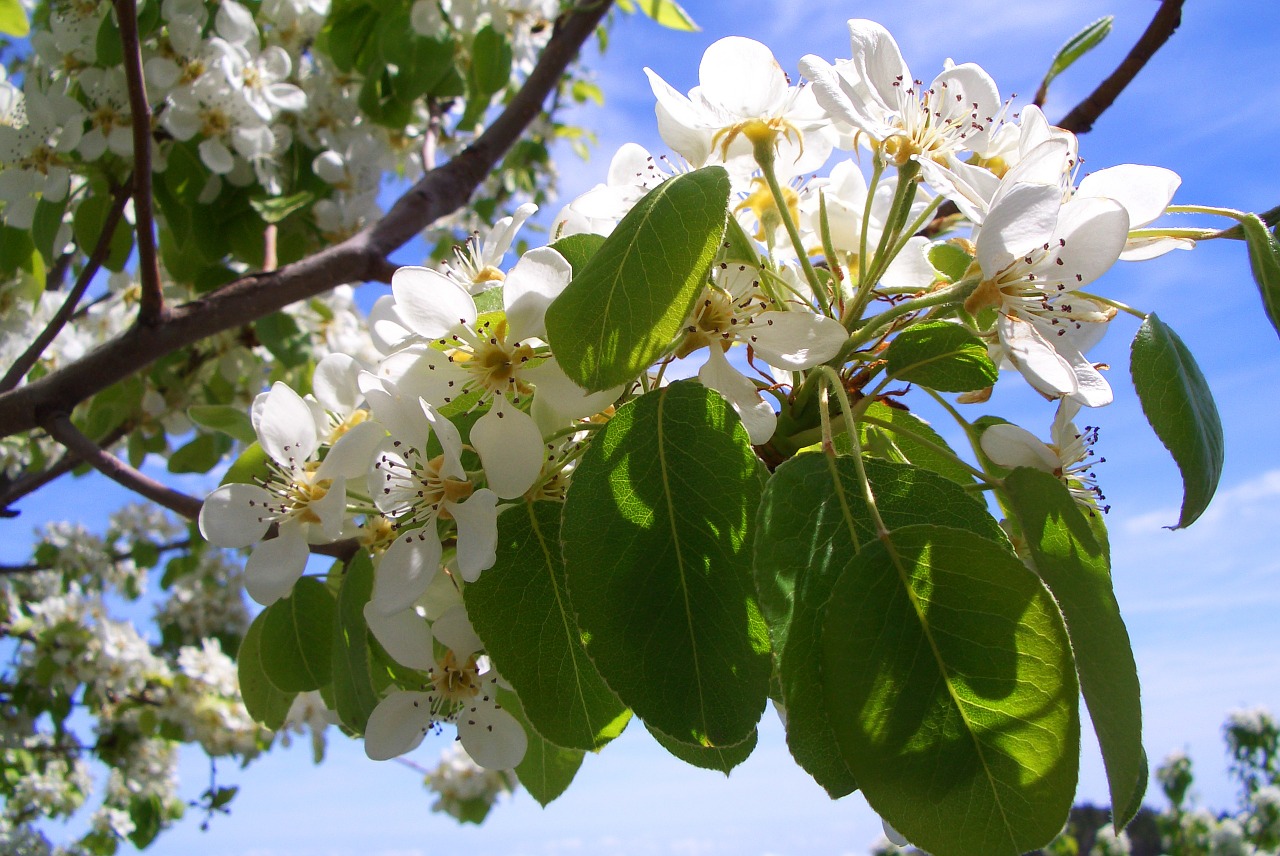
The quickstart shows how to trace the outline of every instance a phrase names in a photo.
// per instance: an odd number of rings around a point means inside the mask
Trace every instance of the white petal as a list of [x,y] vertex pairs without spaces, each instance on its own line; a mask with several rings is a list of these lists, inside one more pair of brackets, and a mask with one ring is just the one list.
[[1137,228],[1148,224],[1163,214],[1181,183],[1181,177],[1171,170],[1161,167],[1145,165],[1123,164],[1087,175],[1077,190],[1077,197],[1108,197],[1118,202],[1129,212],[1130,228]]
[[1126,242],[1125,249],[1118,258],[1122,261],[1140,261],[1158,257],[1176,249],[1194,249],[1195,242],[1189,239],[1166,237],[1156,237],[1152,238],[1131,238]]
[[283,466],[291,468],[300,467],[312,456],[319,444],[314,417],[306,402],[288,385],[279,381],[274,384],[264,400],[257,429],[260,443],[267,454]]
[[709,358],[698,374],[699,380],[706,386],[717,391],[728,400],[740,417],[752,444],[766,443],[776,429],[776,415],[767,402],[763,400],[755,385],[730,364],[721,348],[713,344],[709,349]]
[[377,705],[370,714],[364,736],[366,756],[373,760],[389,760],[411,751],[420,744],[433,723],[430,712],[431,697],[428,693],[394,691]]
[[512,216],[501,218],[494,226],[484,241],[481,254],[484,261],[498,267],[502,259],[510,248],[519,229],[537,210],[537,205],[533,203],[524,203],[516,209]]
[[477,420],[471,430],[470,439],[481,459],[489,486],[500,498],[513,499],[522,495],[533,485],[541,471],[544,452],[541,433],[530,416],[509,404],[502,396],[497,396],[491,409]]
[[984,453],[997,465],[1008,468],[1030,467],[1054,474],[1060,466],[1059,460],[1049,447],[1032,433],[1017,425],[1001,423],[989,426],[981,435],[980,444]]
[[887,288],[916,288],[924,291],[938,276],[927,255],[932,243],[922,236],[913,236],[907,242],[900,253],[893,258],[880,280],[880,286]]
[[245,589],[254,600],[263,605],[269,605],[289,593],[304,571],[309,554],[306,542],[295,527],[281,527],[281,534],[276,538],[261,542],[252,552],[245,566]]
[[438,617],[431,625],[431,633],[438,642],[452,651],[459,662],[464,662],[473,654],[485,647],[475,632],[462,604],[456,604]]
[[987,214],[976,241],[977,258],[984,276],[992,278],[1030,250],[1050,241],[1062,207],[1062,191],[1057,187],[1035,184],[1021,184],[1015,186],[996,203]]
[[706,49],[699,67],[700,91],[707,101],[735,117],[747,118],[773,116],[785,101],[788,85],[786,75],[767,46],[749,38],[730,36],[717,41]]
[[441,445],[444,459],[440,472],[443,476],[465,481],[466,475],[461,462],[462,443],[460,435],[455,425],[428,402],[420,399],[419,406]]
[[527,750],[528,738],[522,726],[511,714],[491,704],[478,704],[464,710],[459,716],[457,725],[459,738],[467,752],[479,766],[492,770],[505,770],[514,768],[524,757]]
[[396,302],[395,307],[398,315],[412,331],[429,339],[444,338],[460,327],[473,327],[478,316],[473,298],[459,285],[439,272],[424,267],[402,267],[393,274],[392,289]]
[[217,547],[230,548],[246,547],[260,540],[272,521],[265,516],[265,506],[271,501],[271,495],[258,485],[233,483],[221,486],[210,494],[204,501],[198,519],[200,531],[205,540]]
[[560,253],[548,246],[530,251],[522,256],[503,282],[503,293],[510,340],[520,341],[533,337],[546,339],[545,314],[548,306],[567,286],[573,274],[571,266]]
[[368,324],[371,338],[375,347],[382,353],[388,353],[401,345],[405,340],[413,335],[396,310],[396,302],[393,296],[384,294],[376,300],[369,313]]
[[396,539],[387,549],[375,570],[374,588],[371,603],[386,616],[411,607],[426,591],[439,566],[442,550],[433,519],[423,527]]
[[411,607],[388,614],[383,614],[372,601],[365,605],[363,612],[368,628],[378,642],[395,661],[409,668],[425,671],[435,668],[431,629],[426,620]]
[[329,411],[345,416],[355,411],[363,398],[358,387],[357,379],[360,369],[359,363],[351,356],[341,353],[334,353],[328,355],[318,363],[314,371],[312,381],[312,389],[318,401]]
[[903,82],[914,80],[896,42],[887,29],[877,22],[865,19],[848,20],[852,51],[851,58],[862,79],[883,106],[896,110]]
[[808,369],[832,359],[848,339],[848,333],[838,320],[803,311],[766,311],[752,319],[745,338],[769,365],[790,370]]
[[1126,243],[1129,229],[1128,213],[1121,204],[1108,198],[1073,198],[1062,209],[1054,238],[1066,242],[1056,254],[1061,275],[1069,288],[1081,287],[1094,281],[1115,263]]
[[[346,507],[345,478],[329,476],[334,480],[323,497],[308,504],[308,508],[320,519],[319,526],[312,525],[308,527],[308,540],[312,543],[329,543],[341,537],[345,518]],[[320,479],[320,474],[316,473],[313,478]],[[366,471],[362,470],[359,474],[364,475]]]
[[465,582],[474,582],[483,571],[492,567],[496,560],[497,530],[497,495],[490,489],[478,489],[463,503],[451,504],[449,508],[457,526],[457,563],[459,573]]
[[624,389],[622,385],[598,392],[590,393],[572,381],[554,359],[549,359],[522,372],[522,376],[535,385],[536,389],[531,414],[543,434],[549,434],[566,426],[576,419],[596,415],[615,402]]
[[1069,362],[1060,355],[1053,345],[1037,328],[1033,323],[1017,317],[1002,314],[997,322],[998,332],[1009,359],[1035,389],[1052,399],[1074,393],[1077,389],[1076,374]]
[[386,428],[380,422],[369,420],[353,426],[346,431],[331,448],[316,473],[316,478],[332,478],[359,479],[365,477],[372,467],[375,453],[386,438]]

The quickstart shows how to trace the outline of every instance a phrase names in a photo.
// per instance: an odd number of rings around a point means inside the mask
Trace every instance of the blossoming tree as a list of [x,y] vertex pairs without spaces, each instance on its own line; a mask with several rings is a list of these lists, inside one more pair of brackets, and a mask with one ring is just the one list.
[[[153,503],[121,513],[101,539],[72,524],[50,527],[29,564],[4,569],[0,624],[13,655],[0,680],[5,717],[2,840],[36,848],[39,819],[73,812],[91,796],[90,759],[111,769],[82,850],[111,854],[125,838],[144,847],[183,811],[172,787],[174,747],[197,742],[211,758],[253,759],[293,726],[337,724],[379,761],[411,752],[431,730],[455,730],[460,743],[432,777],[445,811],[476,821],[517,778],[544,804],[568,788],[585,753],[601,750],[635,719],[680,760],[727,772],[750,755],[770,700],[796,760],[834,799],[857,790],[909,842],[936,854],[1023,853],[1061,831],[1076,791],[1083,698],[1105,761],[1117,830],[1136,814],[1147,786],[1136,666],[1112,588],[1104,500],[1091,469],[1093,429],[1076,425],[1116,395],[1091,350],[1121,311],[1142,318],[1129,368],[1146,416],[1184,476],[1180,527],[1192,524],[1214,496],[1224,440],[1210,391],[1185,344],[1158,316],[1107,296],[1107,270],[1220,238],[1245,240],[1267,314],[1280,321],[1280,254],[1268,215],[1172,204],[1180,178],[1161,166],[1126,164],[1080,176],[1079,138],[1177,25],[1180,2],[1165,0],[1141,43],[1092,98],[1055,125],[1040,108],[1051,80],[1108,34],[1101,20],[1062,48],[1034,101],[1016,108],[982,67],[964,62],[916,77],[885,27],[851,19],[847,57],[806,56],[792,79],[763,44],[736,36],[712,44],[687,95],[647,69],[667,157],[623,145],[601,183],[548,217],[548,241],[533,247],[526,221],[550,199],[549,141],[585,133],[559,120],[560,105],[599,97],[572,63],[583,42],[605,27],[614,4],[529,0],[314,0],[0,3],[0,27],[25,41],[0,89],[0,274],[6,336],[0,342],[0,508],[77,469],[96,468]],[[1044,425],[1024,427],[978,410],[996,385],[1026,381],[1046,402]],[[162,567],[158,643],[110,613]],[[173,473],[215,473],[208,495],[191,496],[138,471],[154,455]],[[619,0],[671,27],[692,24],[670,0]],[[1228,216],[1228,230],[1163,226],[1165,212]],[[428,264],[396,267],[388,256],[425,230]],[[958,425],[960,450],[917,414],[929,400]],[[236,789],[211,781],[203,810],[224,812]],[[389,283],[364,313],[350,286]]]

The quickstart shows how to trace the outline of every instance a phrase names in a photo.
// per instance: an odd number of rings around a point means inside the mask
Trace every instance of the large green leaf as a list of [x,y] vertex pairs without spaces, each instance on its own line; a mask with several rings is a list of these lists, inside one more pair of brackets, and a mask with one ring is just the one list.
[[[794,757],[834,798],[852,792],[858,784],[837,751],[822,696],[819,660],[822,608],[838,575],[852,562],[854,555],[875,537],[875,526],[864,500],[854,459],[806,453],[781,464],[770,479],[758,510],[753,571],[761,610],[769,626],[787,715],[788,743]],[[967,530],[992,540],[1003,540],[1002,530],[985,506],[948,479],[917,467],[869,459],[863,463],[882,518],[891,529],[930,522]]]
[[997,379],[998,370],[988,355],[985,344],[962,326],[948,322],[932,322],[911,327],[894,338],[886,351],[887,371],[890,376],[944,392],[963,392],[991,387]]
[[770,669],[768,637],[750,586],[751,520],[764,486],[763,472],[738,417],[721,396],[694,382],[685,381],[655,390],[621,407],[607,426],[595,435],[575,472],[564,509],[562,535],[568,587],[588,651],[607,684],[642,719],[682,743],[725,747],[740,744],[753,730],[765,705]]
[[1029,552],[1029,563],[1056,598],[1064,616],[1074,653],[1080,683],[1100,744],[1109,779],[1115,825],[1120,829],[1136,815],[1147,786],[1147,765],[1141,738],[1141,713],[1139,681],[1128,634],[1115,599],[1107,556],[1095,537],[1093,528],[1062,482],[1048,473],[1021,467],[1004,479],[1009,514],[1017,523]]
[[670,347],[700,293],[724,232],[730,184],[724,168],[714,165],[668,180],[643,197],[621,222],[546,311],[548,339],[561,367],[571,379],[588,390],[599,391],[630,381],[643,372]]
[[26,37],[30,31],[30,25],[25,10],[19,0],[0,0],[0,34],[11,36],[21,39]]
[[1252,273],[1259,290],[1268,318],[1276,331],[1280,334],[1280,243],[1259,217],[1251,213],[1240,222],[1246,240]]
[[940,856],[1013,856],[1048,843],[1064,826],[1074,798],[1079,760],[1078,685],[1068,637],[1056,603],[1041,581],[1002,545],[962,530],[926,525],[900,528],[866,544],[838,576],[826,606],[822,637],[821,680],[828,713],[840,750],[872,808],[916,845]]
[[273,685],[286,692],[301,692],[319,689],[331,680],[332,635],[335,624],[335,597],[322,582],[305,576],[296,582],[291,594],[274,602],[265,610],[261,639],[261,658],[264,671]]
[[264,670],[261,655],[261,636],[266,613],[260,613],[250,625],[241,643],[236,657],[239,687],[246,709],[252,718],[272,730],[280,730],[297,693],[278,690],[268,678]]
[[[925,421],[908,410],[877,401],[871,404],[864,413],[865,420],[859,422],[860,439],[865,453],[886,460],[909,464],[930,470],[962,485],[973,484],[974,478],[970,471],[963,465],[942,436]],[[842,444],[845,435],[836,437],[837,449],[849,450],[847,442]]]
[[1180,517],[1174,529],[1189,526],[1206,509],[1216,490],[1223,468],[1224,444],[1220,418],[1206,380],[1182,340],[1152,312],[1142,324],[1131,345],[1131,375],[1147,419],[1176,462],[1184,483],[1184,496]]
[[378,696],[372,681],[369,657],[368,631],[362,610],[371,598],[374,574],[372,561],[367,550],[360,550],[347,564],[338,590],[332,653],[332,678],[336,710],[343,725],[357,733],[364,733],[370,713],[378,705]]
[[542,738],[530,724],[516,694],[499,688],[498,695],[499,704],[525,727],[528,738],[528,746],[524,757],[514,770],[520,782],[543,808],[563,793],[571,783],[581,765],[585,755],[584,751],[559,747]]
[[646,723],[646,728],[658,743],[675,757],[693,766],[716,771],[728,776],[732,769],[747,759],[757,746],[758,732],[754,729],[746,740],[734,746],[722,747],[706,747],[677,741]]
[[463,590],[468,614],[495,665],[519,695],[527,718],[542,737],[561,747],[595,751],[622,732],[630,717],[629,712],[604,682],[587,655],[566,590],[564,566],[560,551],[560,503],[541,502],[512,506],[498,517],[498,558],[496,564]]

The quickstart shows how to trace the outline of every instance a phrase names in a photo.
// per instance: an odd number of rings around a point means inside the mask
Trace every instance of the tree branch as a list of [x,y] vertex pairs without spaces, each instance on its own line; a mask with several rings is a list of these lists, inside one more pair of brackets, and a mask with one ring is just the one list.
[[150,500],[188,519],[196,519],[202,506],[201,500],[170,488],[135,469],[128,464],[105,451],[75,427],[68,416],[64,414],[51,419],[45,426],[49,433],[69,450],[112,480]]
[[127,186],[116,191],[112,206],[107,213],[100,236],[84,268],[61,306],[45,328],[18,358],[0,381],[0,393],[8,392],[16,387],[73,315],[81,298],[109,253],[111,240],[130,195]]
[[133,171],[135,227],[141,285],[141,297],[138,322],[146,326],[154,326],[162,320],[164,308],[155,240],[152,187],[151,148],[151,133],[152,113],[146,92],[137,24],[136,0],[113,0],[123,48],[124,66],[130,105],[134,162]]
[[0,395],[0,436],[7,436],[34,428],[160,358],[204,338],[264,316],[300,300],[323,293],[343,283],[366,280],[387,281],[395,268],[385,257],[435,221],[460,208],[537,115],[545,99],[613,3],[603,0],[589,9],[581,9],[562,18],[530,76],[490,127],[458,156],[428,173],[408,191],[377,224],[337,245],[272,272],[247,276],[199,299],[169,310],[163,323],[153,327],[137,324],[76,362],[24,386]]
[[[17,575],[27,573],[33,573],[51,569],[57,565],[50,563],[34,562],[22,565],[0,565],[0,577],[8,575]],[[171,551],[189,548],[192,544],[191,539],[185,538],[177,541],[154,545],[158,553],[162,554]],[[108,560],[114,563],[134,558],[132,552],[118,553],[109,554]]]
[[1060,127],[1078,134],[1088,132],[1104,111],[1108,109],[1154,55],[1171,37],[1181,22],[1181,12],[1184,0],[1161,0],[1160,7],[1144,33],[1115,71],[1090,94],[1057,123]]
[[[0,518],[15,518],[19,512],[10,508],[12,504],[69,472],[82,463],[81,458],[73,452],[67,451],[59,460],[44,470],[25,473],[12,480],[0,479]],[[121,439],[128,433],[129,428],[127,425],[116,428],[97,444],[102,448],[109,448]]]

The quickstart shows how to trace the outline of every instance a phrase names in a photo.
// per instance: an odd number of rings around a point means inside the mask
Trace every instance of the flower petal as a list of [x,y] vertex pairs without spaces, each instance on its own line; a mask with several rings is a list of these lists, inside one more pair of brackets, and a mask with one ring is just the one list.
[[363,612],[368,628],[378,642],[395,661],[406,667],[423,671],[435,668],[432,631],[426,620],[411,607],[385,615],[370,601],[365,605]]
[[700,92],[707,102],[721,109],[734,118],[772,117],[785,102],[789,85],[785,73],[768,47],[753,39],[731,36],[716,41],[705,50],[699,68]]
[[279,537],[261,542],[252,552],[245,565],[245,589],[256,602],[268,606],[289,593],[304,571],[309,554],[308,546],[297,527],[282,526]]
[[475,632],[462,604],[457,604],[444,612],[431,624],[431,633],[438,642],[452,651],[459,662],[464,662],[473,654],[485,647]]
[[524,758],[528,744],[528,739],[523,727],[511,714],[492,703],[479,703],[465,710],[458,717],[458,736],[467,752],[479,766],[492,770],[505,770],[514,768]]
[[217,547],[230,548],[246,547],[260,540],[269,527],[272,519],[266,515],[266,508],[272,496],[258,485],[233,483],[219,487],[206,498],[199,514],[198,522],[200,531],[205,540]]
[[476,491],[464,503],[450,504],[449,509],[457,526],[457,561],[458,571],[465,582],[474,582],[484,570],[492,567],[496,560],[497,530],[497,495],[491,490],[482,488]]
[[766,311],[753,318],[745,337],[764,360],[772,366],[792,370],[808,369],[832,359],[848,339],[848,332],[837,320],[805,311]]
[[984,276],[989,279],[1008,267],[1015,259],[1050,241],[1062,207],[1062,191],[1054,186],[1035,184],[1018,184],[1010,190],[992,206],[985,219],[976,239],[977,258]]
[[426,693],[394,691],[377,705],[370,714],[365,731],[364,742],[367,757],[373,760],[389,760],[411,751],[420,744],[433,723],[431,712],[432,696]]
[[768,441],[776,428],[776,414],[760,394],[755,385],[730,364],[719,345],[712,345],[709,349],[709,358],[698,374],[699,380],[707,387],[715,390],[725,397],[741,418],[752,444],[760,444]]
[[1180,176],[1171,170],[1161,167],[1146,165],[1123,164],[1086,175],[1076,192],[1078,197],[1106,197],[1118,202],[1128,211],[1131,229],[1144,226],[1161,216],[1171,201],[1181,182]]
[[371,603],[385,616],[410,608],[425,593],[439,567],[442,549],[435,527],[435,521],[431,520],[423,527],[396,539],[387,549],[375,570],[375,580]]
[[491,409],[476,421],[471,430],[470,439],[481,459],[489,486],[500,498],[511,499],[521,496],[533,485],[541,471],[544,452],[541,433],[530,416],[511,405],[501,396],[496,396]]
[[510,340],[521,341],[532,337],[546,339],[545,318],[546,309],[568,284],[573,274],[571,265],[560,253],[548,246],[527,252],[507,275],[502,287]]
[[368,420],[350,427],[334,444],[316,472],[316,478],[335,478],[356,479],[364,477],[372,467],[374,455],[386,436],[386,428],[378,421]]
[[426,267],[400,267],[392,276],[392,287],[397,314],[412,331],[429,339],[441,339],[460,327],[473,327],[478,316],[473,298],[463,288],[443,274]]
[[277,381],[266,395],[258,415],[259,419],[255,427],[262,447],[273,460],[290,469],[300,468],[308,461],[319,446],[319,438],[313,412],[301,396],[285,383]]
[[1059,460],[1049,447],[1032,433],[1019,426],[1007,423],[990,425],[981,435],[980,444],[983,451],[995,464],[1005,468],[1030,467],[1054,474],[1060,467]]
[[360,365],[352,356],[341,353],[334,353],[326,356],[316,365],[312,380],[312,389],[317,399],[328,411],[346,416],[355,411],[363,399],[357,381]]
[[1127,240],[1129,225],[1128,213],[1121,204],[1107,197],[1072,198],[1062,209],[1054,237],[1066,243],[1056,253],[1057,263],[1063,272],[1064,281],[1071,288],[1083,286],[1094,281],[1113,265],[1124,248]]

